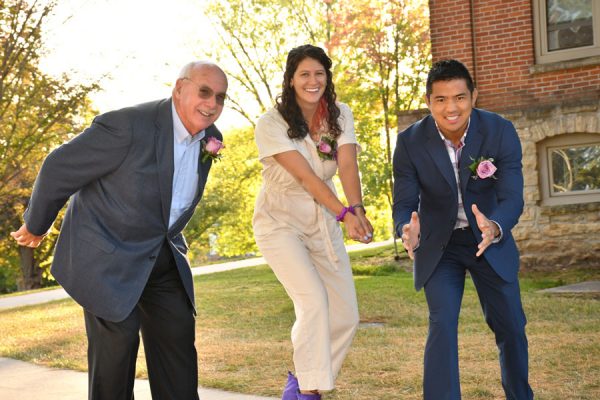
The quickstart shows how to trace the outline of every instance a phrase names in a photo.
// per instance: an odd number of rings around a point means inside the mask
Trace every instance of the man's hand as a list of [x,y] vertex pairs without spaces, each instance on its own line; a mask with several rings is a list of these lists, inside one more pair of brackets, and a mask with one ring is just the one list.
[[414,249],[419,245],[420,231],[420,224],[419,217],[417,212],[412,212],[411,217],[409,224],[405,224],[402,228],[402,241],[404,246],[407,251],[410,258],[414,260]]
[[482,241],[478,245],[478,251],[476,254],[477,257],[481,256],[487,248],[500,233],[499,228],[496,223],[490,220],[479,210],[474,203],[472,206],[472,211],[476,219],[478,227],[482,234]]
[[20,246],[22,246],[34,248],[38,247],[41,242],[46,235],[45,234],[40,236],[35,235],[29,232],[29,231],[24,223],[16,232],[11,232],[10,234],[16,241]]

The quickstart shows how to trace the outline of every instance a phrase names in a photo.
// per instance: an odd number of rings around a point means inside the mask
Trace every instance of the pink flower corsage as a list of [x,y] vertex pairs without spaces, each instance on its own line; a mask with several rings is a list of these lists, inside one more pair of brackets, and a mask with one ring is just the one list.
[[337,160],[337,141],[329,136],[321,136],[320,140],[316,145],[318,154],[321,159],[326,160]]
[[203,151],[202,162],[206,162],[210,158],[215,162],[219,160],[222,156],[219,151],[225,147],[223,143],[219,140],[214,137],[210,136],[206,140],[202,140],[202,147]]
[[473,179],[483,179],[490,178],[497,179],[493,174],[497,171],[497,167],[493,164],[494,158],[487,158],[481,157],[478,159],[473,159],[472,157],[473,163],[469,165],[469,169],[471,170]]

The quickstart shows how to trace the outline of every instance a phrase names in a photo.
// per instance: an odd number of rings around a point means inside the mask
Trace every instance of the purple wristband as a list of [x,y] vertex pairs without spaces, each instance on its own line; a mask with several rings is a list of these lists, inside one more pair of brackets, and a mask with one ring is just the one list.
[[344,207],[340,213],[340,214],[336,216],[336,221],[341,222],[342,222],[346,214],[349,212],[353,214],[355,214],[355,211],[353,206],[348,206],[350,207]]

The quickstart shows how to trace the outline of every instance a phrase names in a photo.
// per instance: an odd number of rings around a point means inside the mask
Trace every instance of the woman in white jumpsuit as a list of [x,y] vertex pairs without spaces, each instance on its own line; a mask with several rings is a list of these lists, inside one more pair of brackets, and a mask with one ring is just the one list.
[[[294,350],[294,363],[296,376],[290,374],[282,399],[287,400],[321,399],[320,392],[332,390],[337,376],[357,328],[359,319],[356,296],[349,258],[345,249],[342,232],[338,221],[344,222],[349,237],[364,243],[371,242],[373,229],[364,212],[356,155],[359,148],[355,137],[352,113],[346,104],[336,103],[331,71],[331,61],[322,49],[309,45],[294,48],[288,55],[282,93],[278,98],[276,107],[262,116],[257,123],[255,136],[263,169],[263,185],[256,202],[253,221],[255,239],[260,250],[293,302],[296,316],[291,336]],[[349,206],[345,206],[338,198],[332,180],[338,168],[340,178]]]

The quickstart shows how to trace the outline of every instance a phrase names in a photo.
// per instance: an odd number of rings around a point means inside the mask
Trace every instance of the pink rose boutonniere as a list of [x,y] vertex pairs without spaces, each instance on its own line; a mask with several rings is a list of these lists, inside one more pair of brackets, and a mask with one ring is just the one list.
[[493,164],[494,158],[487,158],[481,157],[478,159],[473,159],[472,157],[473,163],[469,165],[469,169],[471,170],[473,179],[485,179],[490,177],[496,179],[494,175],[498,168]]
[[219,151],[225,147],[223,143],[219,140],[212,136],[205,139],[207,140],[202,140],[202,147],[203,151],[202,162],[206,162],[210,158],[215,162],[219,160],[222,156]]
[[318,154],[321,159],[326,160],[337,160],[337,141],[329,136],[321,136],[320,140],[316,145]]

